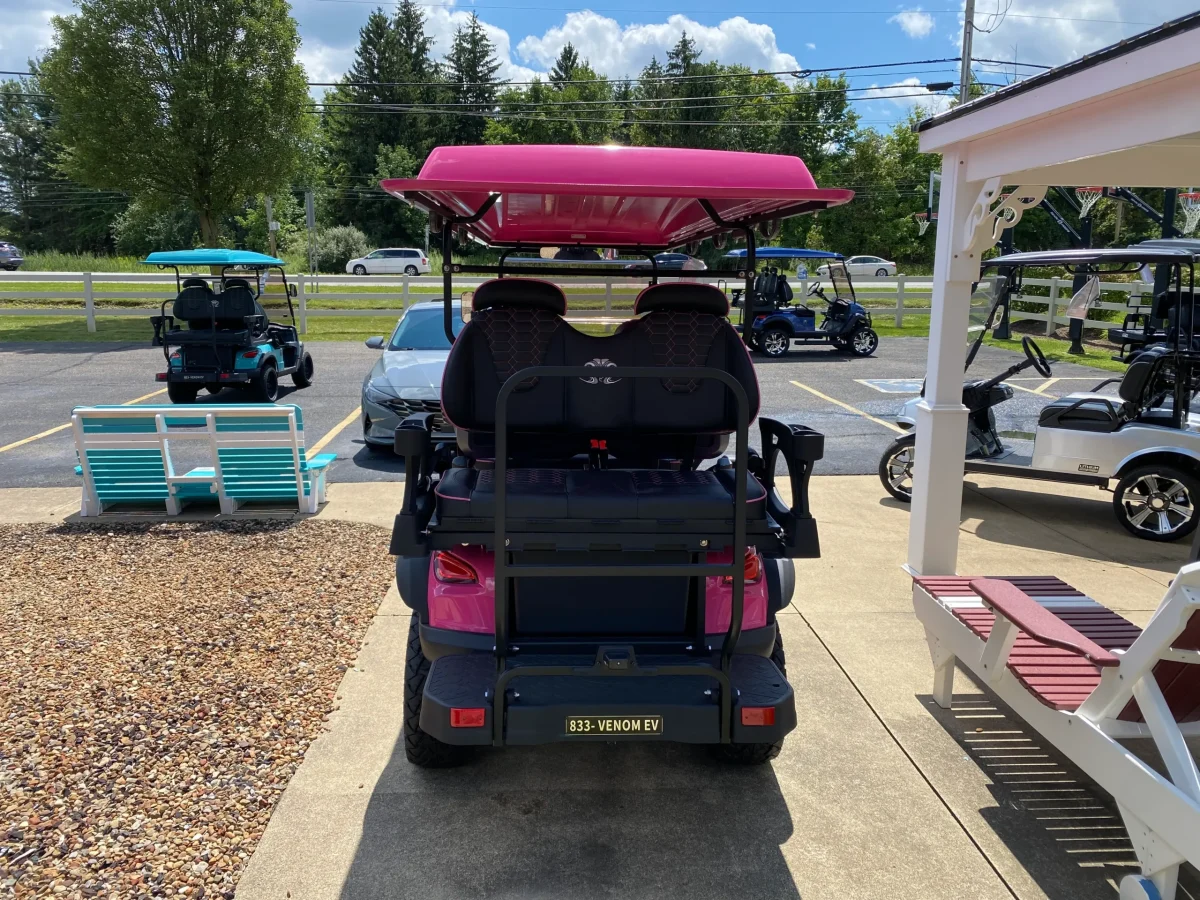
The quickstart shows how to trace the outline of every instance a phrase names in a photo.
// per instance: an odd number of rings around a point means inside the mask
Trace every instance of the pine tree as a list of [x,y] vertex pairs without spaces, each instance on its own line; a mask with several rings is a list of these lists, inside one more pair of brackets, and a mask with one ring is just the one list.
[[453,144],[482,144],[488,116],[494,111],[501,82],[495,78],[501,65],[495,53],[495,48],[478,18],[473,12],[467,24],[456,31],[451,49],[446,59],[447,81],[455,104],[451,126]]
[[561,89],[564,83],[572,80],[576,77],[575,73],[580,63],[579,54],[569,41],[563,48],[555,62],[549,77],[550,83]]

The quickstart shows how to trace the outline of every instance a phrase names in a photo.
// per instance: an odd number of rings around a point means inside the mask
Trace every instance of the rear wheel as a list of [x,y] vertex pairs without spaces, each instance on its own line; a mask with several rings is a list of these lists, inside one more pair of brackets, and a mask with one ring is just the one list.
[[878,268],[875,273],[876,277],[884,277],[888,276],[889,272],[886,268]]
[[292,376],[293,383],[298,388],[305,388],[312,385],[314,372],[314,366],[311,356],[308,352],[304,352],[298,367]]
[[885,451],[879,463],[878,474],[883,486],[893,498],[905,503],[911,502],[913,479],[913,471],[915,464],[915,434],[905,434],[896,439]]
[[424,655],[420,642],[418,617],[414,614],[410,622],[405,676],[403,737],[406,757],[410,763],[425,768],[446,768],[462,765],[470,756],[469,748],[444,743],[420,729],[420,716],[423,698],[423,691],[431,663]]
[[760,334],[752,332],[746,339],[746,344],[750,349],[761,352],[762,346]]
[[760,339],[762,353],[772,358],[780,358],[788,353],[792,338],[789,332],[781,328],[776,327],[764,330]]
[[1177,540],[1193,532],[1198,524],[1196,503],[1200,501],[1200,482],[1190,473],[1169,464],[1150,464],[1131,470],[1121,478],[1114,492],[1113,504],[1117,518],[1125,528],[1137,537],[1153,541],[1164,542]]
[[873,329],[864,326],[855,330],[849,339],[849,351],[856,356],[865,357],[871,356],[877,349],[879,341],[877,334]]
[[[713,745],[712,750],[718,759],[725,762],[747,765],[761,765],[777,757],[781,751],[784,742],[782,738],[778,741],[769,743],[727,744]],[[777,627],[775,641],[770,658],[786,679],[786,659],[781,634]]]
[[195,402],[199,391],[199,386],[176,382],[168,383],[167,391],[168,396],[172,403],[179,404],[190,404]]
[[279,387],[278,374],[274,365],[268,363],[262,367],[259,373],[250,381],[249,392],[253,402],[268,403],[274,403],[278,397]]
[[417,276],[419,273],[417,267],[413,265],[409,265],[405,267],[404,272],[406,275],[413,276]]

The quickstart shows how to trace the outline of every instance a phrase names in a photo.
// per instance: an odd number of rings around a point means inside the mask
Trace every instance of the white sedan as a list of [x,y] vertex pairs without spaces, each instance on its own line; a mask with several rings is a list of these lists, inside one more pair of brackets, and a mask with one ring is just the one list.
[[427,256],[422,250],[410,248],[380,248],[363,257],[349,260],[344,268],[347,273],[357,275],[382,274],[406,274],[413,276],[430,273],[431,269]]
[[[851,276],[860,276],[890,277],[897,275],[897,266],[895,262],[886,260],[878,256],[860,255],[851,257],[845,260],[845,267]],[[828,266],[823,265],[817,269],[819,275],[828,277]]]

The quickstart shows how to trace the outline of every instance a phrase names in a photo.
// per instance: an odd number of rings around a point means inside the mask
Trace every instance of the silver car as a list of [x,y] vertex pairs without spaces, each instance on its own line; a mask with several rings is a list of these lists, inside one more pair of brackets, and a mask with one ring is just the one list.
[[24,263],[24,259],[19,248],[8,242],[0,241],[0,269],[11,271],[15,271]]
[[[391,453],[395,429],[406,416],[423,412],[433,412],[435,436],[453,438],[454,429],[446,424],[441,411],[440,392],[442,373],[451,347],[444,330],[442,300],[414,303],[403,314],[390,338],[372,337],[365,342],[368,348],[384,350],[367,375],[362,386],[363,437],[368,450]],[[459,301],[454,301],[454,334],[458,333],[462,326]]]

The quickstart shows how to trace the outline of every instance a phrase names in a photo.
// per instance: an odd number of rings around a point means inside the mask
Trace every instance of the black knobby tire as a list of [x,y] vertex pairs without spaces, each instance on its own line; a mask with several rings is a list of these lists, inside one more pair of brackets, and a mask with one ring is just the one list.
[[412,265],[410,265],[405,267],[404,272],[406,275],[413,276],[417,276],[419,273],[418,268]]
[[277,368],[271,362],[263,365],[260,371],[250,382],[249,392],[253,401],[263,403],[274,403],[278,397],[279,387]]
[[747,346],[752,350],[761,352],[761,335],[753,332],[747,337],[746,342]]
[[168,384],[167,390],[168,396],[172,403],[177,404],[190,404],[195,402],[199,391],[199,386],[183,383],[173,382]]
[[[782,749],[784,738],[768,743],[725,744],[712,746],[712,749],[718,759],[724,762],[746,765],[759,765],[767,763],[777,757]],[[770,658],[786,679],[786,658],[781,635],[776,622],[775,642]]]
[[[1200,520],[1200,480],[1191,472],[1167,463],[1143,465],[1129,471],[1120,478],[1113,496],[1114,511],[1121,524],[1131,533],[1140,538],[1157,542],[1167,542],[1179,540],[1195,531]],[[1164,504],[1160,510],[1153,507],[1156,501]],[[1175,510],[1185,510],[1189,513],[1186,517]]]
[[425,768],[449,768],[463,764],[470,757],[470,748],[446,744],[420,729],[420,717],[424,688],[430,665],[421,648],[418,617],[414,614],[411,618],[405,673],[403,738],[406,757],[410,763]]
[[770,328],[763,331],[760,338],[760,349],[762,353],[770,358],[781,358],[787,354],[790,349],[792,334],[783,328]]
[[313,383],[314,371],[313,361],[310,354],[306,351],[303,355],[296,370],[292,375],[293,384],[298,388],[307,388]]
[[[881,457],[878,468],[878,476],[885,489],[895,499],[904,503],[911,503],[911,490],[912,468],[915,464],[915,432],[900,436],[888,446]],[[909,487],[904,487],[904,480],[909,481]],[[902,474],[907,477],[901,479]]]

